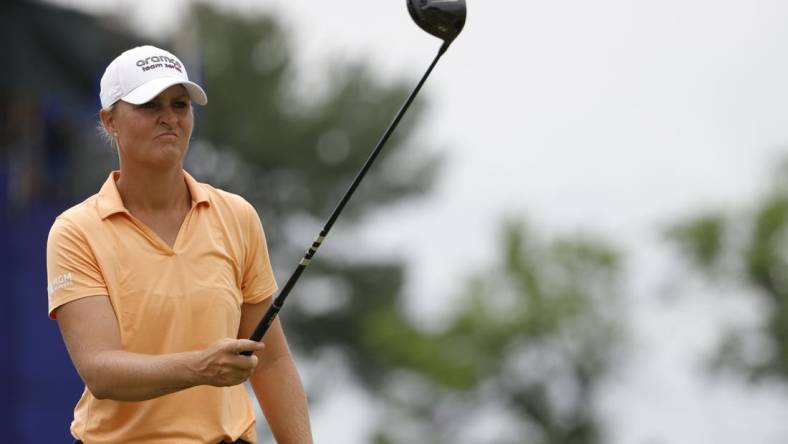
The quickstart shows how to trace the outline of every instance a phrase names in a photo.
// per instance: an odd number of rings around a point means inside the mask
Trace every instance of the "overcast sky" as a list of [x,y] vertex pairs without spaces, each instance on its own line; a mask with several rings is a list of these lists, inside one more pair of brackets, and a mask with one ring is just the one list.
[[[510,0],[470,0],[467,27],[435,70],[423,93],[433,106],[420,134],[425,148],[446,154],[448,163],[431,197],[372,217],[365,233],[371,254],[390,254],[408,259],[408,294],[422,321],[439,316],[448,296],[461,287],[462,277],[491,261],[497,226],[502,217],[522,215],[547,234],[588,231],[601,234],[624,249],[632,261],[632,290],[641,301],[631,307],[634,339],[639,351],[603,398],[615,431],[614,444],[788,443],[788,429],[783,420],[788,403],[784,390],[773,387],[757,389],[707,378],[695,367],[700,356],[714,347],[719,324],[757,320],[757,307],[742,306],[740,293],[718,294],[718,290],[689,285],[677,302],[651,298],[667,272],[681,277],[681,272],[654,240],[661,225],[706,208],[747,206],[765,185],[776,160],[785,154],[788,138],[788,2],[774,0],[550,1]],[[403,1],[357,0],[328,1],[223,1],[233,9],[277,11],[293,30],[299,60],[306,74],[300,80],[305,91],[319,93],[322,68],[338,58],[368,58],[385,78],[419,79],[440,44],[411,23]],[[142,34],[158,35],[182,12],[185,2],[131,1],[57,1],[99,11],[121,10]],[[330,412],[315,419],[318,442],[353,442],[354,436],[332,435]],[[351,393],[333,401],[332,408],[342,412],[360,401]],[[325,249],[341,250],[341,244],[327,242]]]

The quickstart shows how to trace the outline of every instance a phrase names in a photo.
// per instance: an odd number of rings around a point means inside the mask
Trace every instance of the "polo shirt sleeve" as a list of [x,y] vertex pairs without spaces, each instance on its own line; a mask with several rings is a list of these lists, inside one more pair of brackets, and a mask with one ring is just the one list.
[[247,239],[245,239],[245,255],[243,277],[241,287],[244,303],[253,304],[261,302],[275,293],[278,288],[271,265],[265,236],[261,221],[255,209],[247,203],[247,211],[246,226]]
[[50,318],[55,319],[57,308],[67,303],[84,297],[108,294],[106,283],[93,253],[82,231],[73,221],[63,217],[58,217],[50,230],[47,245],[47,272],[48,310]]

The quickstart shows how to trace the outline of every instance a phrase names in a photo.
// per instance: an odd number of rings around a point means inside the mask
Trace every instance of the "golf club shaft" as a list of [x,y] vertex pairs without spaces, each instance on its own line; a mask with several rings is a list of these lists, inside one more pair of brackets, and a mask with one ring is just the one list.
[[[449,43],[444,43],[429,67],[415,88],[402,106],[394,119],[340,201],[324,226],[287,281],[259,323],[250,337],[251,340],[260,341],[281,309],[287,297],[308,265],[351,197],[376,159],[378,155],[406,112],[441,57],[449,47]],[[252,352],[244,352],[241,354],[250,355]]]

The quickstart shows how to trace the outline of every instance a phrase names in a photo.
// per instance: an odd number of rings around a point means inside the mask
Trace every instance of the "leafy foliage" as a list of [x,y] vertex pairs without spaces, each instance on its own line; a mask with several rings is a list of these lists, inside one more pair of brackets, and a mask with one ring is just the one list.
[[[757,200],[752,208],[738,216],[723,214],[715,216],[704,216],[677,224],[673,232],[679,235],[672,237],[684,255],[693,258],[698,270],[708,271],[712,265],[723,260],[726,264],[725,273],[719,273],[712,276],[713,281],[721,285],[733,285],[752,288],[747,294],[761,304],[769,307],[759,328],[754,331],[730,330],[715,359],[717,366],[733,367],[754,378],[773,376],[788,379],[788,272],[788,185],[780,180],[788,169],[784,166],[778,171],[776,183],[769,192]],[[760,351],[752,350],[753,341],[763,344]]]
[[721,253],[723,241],[722,237],[725,230],[725,221],[721,216],[708,214],[696,217],[676,225],[669,229],[667,234],[682,250],[684,255],[691,259],[699,267],[705,269],[712,269],[717,262]]
[[[426,429],[434,435],[434,442],[462,442],[461,429],[490,404],[513,414],[511,427],[521,433],[517,442],[542,443],[602,443],[602,433],[594,414],[594,390],[611,365],[619,334],[617,321],[618,255],[606,245],[584,239],[559,239],[546,245],[522,224],[513,222],[505,226],[499,263],[472,279],[455,315],[444,330],[434,333],[419,332],[394,312],[387,311],[369,320],[376,327],[367,338],[370,352],[386,355],[386,365],[379,370],[389,372],[382,391],[400,402],[392,402],[393,416],[402,415],[410,422],[423,423],[411,436],[394,425],[380,431],[381,442],[421,442]],[[400,393],[429,393],[427,402],[421,397],[401,399]]]

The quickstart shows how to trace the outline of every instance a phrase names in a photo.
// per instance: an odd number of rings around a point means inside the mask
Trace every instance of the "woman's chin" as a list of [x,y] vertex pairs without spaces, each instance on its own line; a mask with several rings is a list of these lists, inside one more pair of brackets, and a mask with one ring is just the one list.
[[167,169],[175,167],[180,167],[182,163],[184,153],[179,150],[171,149],[164,149],[144,159],[142,163],[149,168],[158,169]]
[[169,143],[164,140],[135,152],[131,150],[121,154],[121,162],[127,164],[136,164],[141,167],[159,170],[163,170],[180,167],[188,147],[177,143]]

